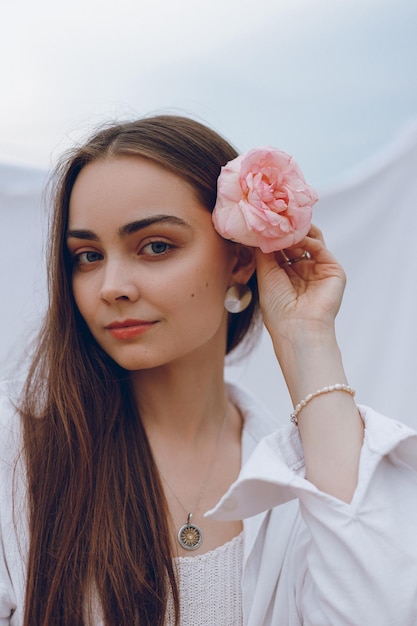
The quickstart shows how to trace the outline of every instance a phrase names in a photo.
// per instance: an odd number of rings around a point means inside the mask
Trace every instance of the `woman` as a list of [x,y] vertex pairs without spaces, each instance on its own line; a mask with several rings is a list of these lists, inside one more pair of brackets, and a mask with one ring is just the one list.
[[[238,155],[220,136],[193,120],[171,116],[159,116],[110,127],[97,133],[62,164],[57,184],[49,260],[50,303],[47,316],[17,410],[5,393],[1,408],[1,480],[0,625],[38,626],[203,624],[208,625],[310,625],[416,624],[415,582],[399,581],[406,567],[416,580],[416,552],[410,532],[417,519],[416,505],[409,500],[416,483],[411,454],[414,433],[365,409],[358,410],[344,372],[333,326],[344,288],[345,275],[314,226],[296,245],[271,253],[223,239],[213,227],[211,212],[216,203],[216,186],[221,167]],[[246,338],[258,315],[258,288],[260,308],[295,407],[291,425],[274,433],[276,425],[248,394],[223,382],[224,357]]]

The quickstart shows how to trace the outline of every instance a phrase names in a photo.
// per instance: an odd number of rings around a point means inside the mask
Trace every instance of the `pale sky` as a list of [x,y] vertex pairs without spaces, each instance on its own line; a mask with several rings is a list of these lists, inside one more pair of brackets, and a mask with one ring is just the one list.
[[194,0],[117,0],[75,0],[66,4],[50,0],[0,0],[0,76],[2,88],[0,124],[0,161],[50,167],[62,151],[94,125],[115,118],[133,117],[155,111],[172,111],[190,114],[212,125],[242,150],[258,145],[273,145],[295,154],[312,183],[324,183],[357,164],[391,141],[409,119],[417,119],[417,3],[413,0],[225,0],[201,2]]

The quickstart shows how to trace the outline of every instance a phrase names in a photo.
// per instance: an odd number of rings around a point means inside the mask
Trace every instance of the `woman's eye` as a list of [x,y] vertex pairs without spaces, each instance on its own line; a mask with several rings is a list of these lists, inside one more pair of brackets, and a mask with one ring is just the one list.
[[102,259],[102,255],[100,253],[92,251],[87,251],[79,254],[75,257],[75,260],[78,265],[85,265],[93,263],[98,261]]
[[160,241],[156,241],[147,244],[143,247],[142,251],[149,256],[154,256],[163,255],[167,253],[171,247],[170,245],[164,242]]

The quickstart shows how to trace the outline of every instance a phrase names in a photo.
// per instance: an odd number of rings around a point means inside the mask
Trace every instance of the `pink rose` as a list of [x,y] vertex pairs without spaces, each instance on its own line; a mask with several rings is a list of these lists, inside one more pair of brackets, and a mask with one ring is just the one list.
[[313,204],[319,199],[315,190],[307,184],[299,167],[290,155],[275,148],[255,148],[231,161],[222,168],[218,181],[218,191],[216,204],[213,213],[213,221],[215,228],[222,237],[250,246],[258,247],[264,252],[276,251],[293,246],[303,239],[310,229]]

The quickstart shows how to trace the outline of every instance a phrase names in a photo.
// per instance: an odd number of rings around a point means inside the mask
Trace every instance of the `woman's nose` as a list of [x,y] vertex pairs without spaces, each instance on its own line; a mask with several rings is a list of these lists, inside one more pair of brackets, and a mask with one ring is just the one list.
[[100,298],[106,302],[111,303],[120,300],[124,300],[135,301],[139,298],[140,294],[139,288],[136,279],[136,274],[128,264],[117,262],[108,262],[105,268],[103,279],[100,290]]

